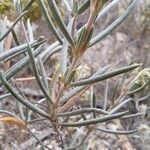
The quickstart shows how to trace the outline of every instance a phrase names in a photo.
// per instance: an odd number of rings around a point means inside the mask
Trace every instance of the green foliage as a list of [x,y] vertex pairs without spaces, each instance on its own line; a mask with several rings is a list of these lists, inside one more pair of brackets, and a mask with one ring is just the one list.
[[41,9],[40,8],[37,2],[35,2],[37,1],[33,2],[32,6],[30,8],[28,13],[27,14],[26,19],[29,18],[30,18],[30,20],[34,22],[41,19],[42,15]]
[[[135,83],[141,86],[149,83],[149,68],[141,73],[145,78],[140,76],[141,82],[131,82],[130,85],[126,85],[126,88],[121,90],[120,96],[114,100],[114,104],[113,104],[107,108],[107,98],[105,98],[104,109],[97,108],[96,103],[96,93],[93,89],[93,85],[97,83],[118,75],[129,72],[141,66],[141,64],[135,64],[110,70],[110,66],[107,66],[98,70],[89,77],[89,76],[84,79],[78,78],[78,67],[81,62],[81,58],[87,49],[93,46],[109,34],[121,24],[129,15],[134,8],[138,0],[134,0],[126,10],[111,24],[101,32],[95,35],[95,25],[97,20],[111,9],[115,5],[119,2],[115,0],[113,1],[105,7],[107,1],[89,0],[82,4],[78,1],[74,4],[72,12],[70,12],[68,26],[65,22],[55,0],[51,0],[45,1],[41,0],[33,1],[31,0],[26,2],[26,5],[21,5],[19,0],[14,5],[18,16],[10,27],[7,29],[7,25],[5,20],[2,25],[8,30],[5,32],[0,34],[0,42],[1,46],[0,61],[2,65],[2,71],[0,74],[0,86],[4,86],[8,92],[6,95],[1,95],[0,100],[11,95],[19,102],[19,107],[18,111],[21,117],[22,121],[12,118],[1,119],[6,122],[13,122],[24,126],[23,122],[27,125],[33,121],[31,116],[35,116],[37,120],[43,119],[48,120],[51,124],[52,128],[57,134],[63,147],[71,149],[80,147],[91,131],[95,129],[98,124],[110,121],[110,120],[134,117],[137,114],[128,115],[129,111],[118,111],[127,103],[133,99],[125,100],[123,99],[130,94],[127,92],[132,92],[138,88],[139,91],[139,86],[135,88]],[[26,65],[30,64],[35,78],[43,95],[46,104],[34,104],[25,97],[20,90],[10,83],[17,73],[23,69]],[[48,40],[43,37],[35,40],[34,39],[32,27],[29,21],[42,17],[44,18],[49,28],[55,36],[55,42],[51,43],[46,49],[41,46]],[[79,128],[85,132],[83,139],[79,140],[77,135],[81,135],[80,130],[73,131],[70,136],[74,139],[75,143],[68,145],[64,144],[63,138],[59,131],[63,126],[66,131],[66,127],[74,127]],[[54,67],[52,77],[49,82],[46,72],[44,64],[47,59],[57,52],[61,53],[61,61]],[[91,105],[86,108],[82,107],[81,109],[74,110],[74,106],[82,99],[82,95],[91,88],[90,93],[91,97],[90,99]],[[89,8],[89,17],[85,25],[84,25],[78,30],[76,27],[76,22],[78,17],[87,10]],[[20,60],[12,66],[6,69],[5,63],[21,53],[26,55]],[[22,29],[26,43],[20,44],[18,36],[15,29],[17,23]],[[10,38],[9,36],[12,32],[13,39],[17,46],[11,47],[6,51],[5,43],[5,40]],[[138,130],[125,131],[121,132],[117,131],[112,131],[100,129],[105,132],[111,132],[115,134],[131,134],[137,132]],[[0,112],[10,114],[14,117],[17,115],[2,109]],[[30,18],[27,21],[21,18]],[[70,10],[72,8],[68,5],[67,6]],[[106,94],[109,87],[107,85]],[[42,143],[40,147],[44,147]],[[54,25],[57,24],[58,28]],[[50,11],[51,15],[48,15]],[[146,77],[144,76],[146,71]]]
[[5,1],[1,0],[0,3],[0,13],[4,13],[6,11],[11,11],[9,10],[13,8],[13,3],[9,0],[3,0]]
[[[30,5],[29,11],[26,16],[25,19],[31,18],[29,19],[34,22],[41,19],[42,15],[42,12],[39,5],[38,4],[38,0],[34,0],[34,1],[31,6]],[[0,14],[8,15],[8,18],[14,18],[14,14],[9,15],[11,14],[8,12],[13,11],[14,11],[14,7],[13,2],[12,0],[1,0],[0,3]],[[21,3],[21,7],[23,7],[30,1],[26,0],[21,0],[20,3],[21,1],[20,5]],[[56,2],[58,5],[61,1],[62,0],[57,0]],[[48,4],[45,0],[44,2],[47,7]],[[63,13],[63,10],[60,12]]]

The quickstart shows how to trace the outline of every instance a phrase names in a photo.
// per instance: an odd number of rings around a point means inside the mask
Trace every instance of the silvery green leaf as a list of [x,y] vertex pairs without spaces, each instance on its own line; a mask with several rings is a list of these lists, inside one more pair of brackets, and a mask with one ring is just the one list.
[[[64,39],[62,47],[61,56],[61,62],[60,60],[61,64],[61,70],[63,77],[64,75],[67,70],[68,56],[68,52],[69,44],[67,40],[65,39]],[[67,28],[69,33],[71,34],[72,30],[73,22],[74,22],[74,18],[72,18],[69,23]]]
[[[23,44],[19,46],[17,46],[6,51],[2,50],[4,52],[0,53],[0,61],[7,60],[8,60],[20,54],[21,53],[25,52],[26,50],[27,52],[27,48],[28,44]],[[29,43],[31,47],[35,49],[44,43],[46,40],[43,40],[39,41],[41,40],[36,40],[36,41]]]
[[21,19],[28,11],[26,11],[24,12],[18,16],[14,22],[13,23],[3,35],[1,35],[0,40],[0,42],[10,33],[12,29]]
[[68,54],[68,48],[69,44],[67,40],[64,40],[63,43],[61,53],[61,72],[63,76],[64,76],[64,75],[67,70]]
[[34,38],[33,29],[30,22],[30,19],[28,19],[27,22],[27,28],[29,41],[32,42],[34,41]]
[[[91,108],[96,108],[96,93],[94,92],[93,85],[91,88],[90,94]],[[96,116],[95,111],[94,113],[93,111],[92,118],[96,118]]]
[[60,43],[61,45],[63,42],[60,35],[59,34],[51,18],[50,17],[46,7],[43,0],[38,0],[39,5],[41,8],[41,10],[44,16],[49,28],[53,33],[55,37]]
[[105,29],[99,34],[93,38],[90,42],[90,46],[89,44],[90,47],[94,45],[104,38],[109,34],[115,29],[127,18],[134,8],[136,4],[138,1],[139,0],[134,0],[122,15],[117,18],[112,24]]
[[112,2],[102,9],[98,15],[97,19],[95,20],[98,20],[102,17],[107,13],[111,10],[109,9],[111,9],[118,4],[120,0],[113,0]]
[[140,64],[133,64],[135,65],[131,65],[126,67],[121,68],[111,71],[105,73],[97,77],[94,77],[78,81],[77,81],[73,83],[72,82],[72,86],[80,86],[87,85],[102,81],[115,76],[121,74],[125,73],[126,72],[130,71],[140,66]]
[[66,5],[67,8],[69,12],[72,12],[72,10],[67,0],[63,0],[65,5]]
[[13,3],[16,11],[18,15],[20,15],[22,11],[21,5],[21,1],[19,0],[13,0]]
[[81,13],[85,12],[85,10],[87,10],[89,8],[90,4],[90,0],[88,0],[82,4],[79,8],[78,11],[78,15],[83,14]]
[[[77,87],[71,90],[63,96],[60,100],[60,102],[62,102],[63,103],[67,101],[74,96],[86,88],[86,85],[84,86]],[[100,68],[97,72],[93,74],[90,78],[97,77],[102,74],[106,72],[106,70],[107,72],[110,66],[105,66],[107,67]]]
[[16,100],[24,105],[28,108],[32,110],[40,115],[45,117],[48,118],[49,118],[49,114],[48,114],[44,111],[27,100],[22,97],[22,96],[17,93],[19,92],[16,92],[16,91],[8,82],[5,78],[3,74],[1,72],[0,75],[0,80],[1,82],[5,87],[16,99]]
[[41,58],[43,63],[45,63],[46,60],[51,56],[57,52],[61,51],[62,49],[62,45],[60,45],[58,41],[56,42],[55,42],[46,48],[44,52],[40,55],[40,59]]
[[49,7],[55,20],[63,34],[71,46],[74,46],[74,42],[72,38],[72,37],[68,31],[66,26],[62,18],[61,14],[55,1],[56,0],[50,0],[49,2],[48,0]]
[[[15,75],[21,70],[23,69],[23,67],[27,66],[27,65],[30,61],[29,56],[25,56],[24,58],[19,61],[10,68],[3,74],[5,79],[8,80]],[[39,49],[34,50],[33,54],[34,56],[35,57],[36,57],[41,53],[42,49],[37,48]],[[0,80],[0,88],[2,86],[2,82]]]
[[37,67],[35,58],[36,58],[34,55],[32,48],[31,49],[30,45],[28,45],[28,54],[30,59],[30,63],[32,67],[32,69],[38,84],[41,90],[45,96],[45,97],[47,101],[49,107],[52,103],[53,105],[53,103],[50,96],[49,91],[50,90],[47,90],[42,80],[41,80],[39,72]]
[[21,45],[18,37],[16,32],[15,31],[13,27],[12,29],[11,32],[12,30],[12,35],[17,46]]
[[129,134],[133,134],[139,131],[138,130],[138,129],[129,130],[125,131],[117,131],[119,130],[115,131],[117,130],[111,130],[102,128],[98,128],[96,129],[106,133],[110,133],[118,135],[124,135]]
[[29,0],[25,6],[22,11],[23,12],[27,10],[29,10],[29,9],[32,5],[35,0]]
[[90,119],[83,121],[73,122],[69,122],[65,123],[67,122],[61,123],[60,124],[60,125],[68,127],[78,127],[90,125],[98,123],[100,123],[112,120],[118,118],[119,118],[127,114],[129,112],[127,111],[123,112],[117,113],[116,114],[106,115],[103,116],[98,118]]
[[42,78],[43,83],[47,91],[48,91],[49,88],[47,78],[46,71],[44,67],[44,65],[40,57],[38,57],[38,60],[39,72]]
[[0,101],[6,98],[11,96],[11,94],[9,93],[7,94],[1,95],[0,97]]

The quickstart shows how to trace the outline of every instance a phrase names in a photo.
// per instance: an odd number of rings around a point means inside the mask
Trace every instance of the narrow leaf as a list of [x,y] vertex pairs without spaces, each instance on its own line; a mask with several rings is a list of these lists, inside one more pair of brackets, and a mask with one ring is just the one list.
[[[96,108],[96,95],[94,91],[93,86],[91,88],[90,96],[91,104],[91,108]],[[93,111],[92,118],[96,118],[96,113],[94,112]]]
[[78,93],[73,97],[70,99],[69,98],[69,102],[68,100],[62,107],[61,106],[59,110],[60,114],[62,112],[64,112],[69,109],[73,106],[79,101],[81,97],[89,87],[90,86],[86,86],[85,88]]
[[116,134],[119,135],[123,135],[132,134],[138,132],[138,130],[137,129],[125,131],[120,131],[116,130],[118,131],[108,129],[100,128],[96,128],[96,129],[106,133]]
[[[79,86],[81,87],[77,87],[65,94],[60,100],[60,102],[64,103],[65,102],[69,100],[69,99],[77,94],[86,88],[86,86]],[[109,68],[109,66],[107,66],[105,67],[98,70],[100,71],[98,71],[91,76],[90,78],[96,77],[106,72]]]
[[67,40],[64,40],[63,42],[61,54],[61,72],[64,77],[66,70],[67,72],[67,68],[68,56],[68,48],[69,44]]
[[55,70],[51,83],[50,94],[53,100],[56,100],[56,88],[58,80],[60,73],[60,64],[56,64],[55,69]]
[[109,12],[111,8],[112,9],[116,4],[118,4],[120,0],[114,0],[104,8],[102,9],[98,15],[97,19],[95,20],[98,20],[105,15],[105,14]]
[[58,33],[57,29],[56,29],[54,24],[53,23],[53,22],[49,16],[48,12],[43,0],[38,0],[40,6],[43,14],[48,24],[49,29],[52,30],[53,33],[56,38],[60,43],[61,45],[63,41],[62,40],[59,34]]
[[49,88],[48,87],[48,83],[45,67],[44,69],[44,65],[40,57],[38,57],[39,71],[40,74],[42,78],[42,81],[47,91]]
[[71,45],[73,46],[74,44],[73,40],[67,29],[67,28],[62,18],[58,8],[56,4],[55,0],[48,0],[49,7],[56,21],[56,22],[61,30],[65,37],[68,41],[70,44]]
[[15,42],[17,46],[21,45],[18,38],[17,34],[14,29],[13,27],[11,31]]
[[66,5],[67,8],[69,12],[72,12],[72,10],[68,2],[66,1],[68,0],[63,0],[65,5]]
[[1,72],[0,75],[0,79],[2,83],[5,87],[16,99],[18,101],[30,109],[34,112],[35,112],[44,117],[49,118],[49,115],[44,111],[36,106],[25,99],[20,95],[16,92],[17,91],[13,89],[3,76]]
[[90,4],[90,0],[88,0],[82,4],[79,8],[78,11],[78,15],[83,14],[81,13],[85,12],[85,10],[87,10],[89,8]]
[[101,109],[95,108],[82,108],[84,109],[75,110],[67,112],[62,113],[58,113],[57,116],[60,117],[66,117],[71,116],[80,115],[84,113],[93,113],[91,112],[97,113],[108,114],[108,112]]
[[97,77],[90,78],[88,79],[82,80],[72,83],[72,86],[79,86],[91,84],[101,81],[102,81],[115,76],[121,74],[125,73],[126,72],[130,71],[140,66],[140,64],[137,64],[133,65],[117,69],[113,71],[110,71]]
[[[22,68],[26,66],[30,61],[29,57],[27,56],[25,57],[15,64],[4,73],[4,78],[5,76],[6,80],[8,80],[21,70],[22,70]],[[36,57],[37,56],[41,53],[42,49],[36,49],[34,52],[34,56]],[[0,86],[2,86],[2,82],[0,80]]]
[[104,30],[90,41],[90,46],[89,44],[90,47],[96,44],[97,43],[109,34],[123,22],[128,16],[134,8],[138,0],[134,0],[131,4],[121,16],[116,19],[113,23]]
[[[68,52],[69,44],[67,40],[65,39],[64,39],[62,47],[61,56],[61,70],[63,77],[64,75],[67,70],[68,56]],[[71,34],[74,20],[74,18],[72,18],[69,23],[67,27],[69,33]]]
[[0,113],[3,113],[13,117],[17,118],[19,117],[14,114],[6,110],[0,110]]
[[0,100],[4,100],[3,99],[11,96],[11,94],[9,93],[7,94],[5,94],[0,96]]
[[61,126],[70,127],[78,127],[90,125],[104,122],[109,121],[114,119],[119,118],[123,116],[129,112],[127,111],[123,112],[122,112],[111,115],[107,115],[97,118],[87,120],[83,121],[73,122],[64,123],[60,123]]
[[106,87],[105,92],[104,103],[103,108],[105,111],[107,107],[108,97],[108,93],[109,83],[110,82],[106,81]]
[[49,94],[47,90],[46,89],[46,88],[43,83],[40,77],[37,67],[35,60],[35,58],[32,51],[31,47],[28,45],[28,52],[30,59],[31,65],[34,73],[37,81],[40,87],[48,102],[48,104],[53,104],[53,103]]
[[[8,60],[8,56],[9,58],[10,59],[18,55],[19,54],[24,52],[28,50],[27,49],[28,44],[22,44],[22,45],[12,48],[6,51],[4,51],[1,53],[0,54],[0,61],[2,61],[6,59]],[[29,43],[30,46],[35,49],[47,41],[44,39],[45,40],[40,39],[38,40],[37,40],[33,42]]]
[[29,0],[31,1],[27,1],[29,2],[27,3],[22,11],[23,12],[27,10],[29,10],[29,9],[32,5],[35,0]]
[[40,54],[40,58],[41,58],[43,63],[45,63],[46,60],[50,57],[57,52],[58,52],[62,49],[62,45],[60,45],[58,41],[56,42],[55,42],[51,45],[46,48],[44,52],[42,52],[41,56]]
[[15,11],[16,11],[18,15],[20,15],[22,10],[21,5],[21,1],[19,0],[13,0],[14,8],[15,6]]
[[17,17],[17,18],[14,22],[5,33],[1,36],[0,41],[0,42],[10,33],[12,29],[18,22],[19,20],[20,22],[21,18],[29,11],[26,11],[22,13],[22,14]]
[[30,22],[30,19],[27,20],[27,25],[28,37],[30,42],[33,42],[34,40],[33,30]]

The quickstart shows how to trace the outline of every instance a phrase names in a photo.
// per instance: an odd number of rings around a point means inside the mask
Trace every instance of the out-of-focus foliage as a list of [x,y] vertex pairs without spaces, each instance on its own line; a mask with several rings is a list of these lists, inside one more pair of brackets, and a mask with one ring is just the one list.
[[[7,15],[9,17],[7,18],[13,20],[14,18],[14,14],[15,14],[14,9],[13,1],[11,0],[0,0],[0,19],[3,16]],[[37,1],[38,0],[35,0],[30,8],[28,13],[27,14],[25,18],[30,18],[30,20],[34,22],[40,19],[41,19],[42,15],[42,13]],[[21,0],[22,9],[23,8],[25,8],[23,7],[27,4],[28,0]],[[58,4],[61,3],[61,0],[56,0],[57,5]],[[44,0],[44,1],[47,7],[48,4],[46,0]],[[62,15],[64,15],[64,11],[62,9],[61,11]],[[14,13],[10,13],[11,12],[12,12]]]
[[29,11],[26,16],[26,18],[30,18],[30,20],[34,22],[39,19],[41,19],[42,13],[40,8],[37,2],[35,1],[32,5],[30,9],[29,10]]
[[12,19],[14,15],[13,6],[13,4],[11,0],[0,0],[0,18],[3,16],[7,15],[9,19]]
[[3,12],[8,11],[13,8],[13,3],[9,0],[1,0],[0,3],[0,13],[5,13]]

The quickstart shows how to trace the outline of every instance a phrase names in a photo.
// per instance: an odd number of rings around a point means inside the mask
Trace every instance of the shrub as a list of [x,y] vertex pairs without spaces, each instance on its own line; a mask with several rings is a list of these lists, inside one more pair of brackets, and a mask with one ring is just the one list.
[[[39,6],[48,25],[49,29],[53,32],[56,41],[52,43],[45,49],[41,46],[48,40],[42,36],[38,39],[34,40],[33,35],[33,31],[29,20],[23,20],[34,1],[35,0],[29,0],[24,9],[20,7],[20,0],[15,0],[14,5],[18,16],[9,28],[7,26],[7,19],[5,18],[1,26],[0,43],[1,48],[0,51],[0,59],[2,66],[2,71],[0,75],[0,85],[5,87],[9,93],[0,96],[0,100],[12,95],[15,99],[17,101],[19,116],[11,112],[4,110],[0,110],[1,113],[5,113],[10,116],[2,118],[0,120],[4,122],[13,123],[30,131],[30,123],[38,121],[46,120],[50,123],[51,127],[56,133],[62,148],[71,149],[80,147],[92,131],[97,128],[98,123],[107,122],[114,119],[129,118],[142,114],[129,114],[129,110],[121,111],[121,108],[130,101],[135,100],[137,108],[140,100],[138,93],[149,86],[150,72],[148,68],[140,72],[138,76],[127,84],[121,92],[119,97],[115,99],[113,104],[107,108],[107,99],[104,99],[104,108],[97,108],[96,99],[96,93],[93,89],[93,85],[100,82],[121,74],[125,74],[123,82],[127,73],[142,65],[139,64],[133,64],[120,68],[110,70],[110,66],[106,66],[97,70],[97,71],[89,77],[83,78],[79,78],[78,75],[79,70],[78,68],[82,57],[86,50],[102,40],[124,21],[134,8],[138,0],[133,0],[130,5],[121,16],[120,16],[109,26],[95,36],[93,36],[95,31],[94,26],[97,20],[100,18],[119,2],[118,0],[114,0],[110,3],[106,0],[88,0],[81,4],[78,0],[71,1],[73,2],[72,7],[64,0],[69,13],[69,23],[66,25],[61,15],[55,0],[47,0],[49,8],[46,7],[44,2],[41,0],[37,0]],[[30,64],[35,77],[40,88],[44,96],[43,104],[35,104],[24,96],[21,91],[14,82],[14,76],[26,66]],[[61,58],[54,70],[52,78],[49,82],[44,65],[45,61],[57,52],[61,53]],[[74,107],[82,98],[81,96],[88,90],[90,91],[90,97],[91,105],[88,107],[81,107],[81,109],[74,109]],[[79,29],[76,28],[76,19],[87,10],[89,10],[89,17],[86,23]],[[19,38],[15,30],[16,24],[20,25],[25,36],[26,43],[20,43]],[[131,134],[137,132],[138,129],[126,131],[111,131],[103,129],[104,132],[110,132],[116,134]],[[23,58],[10,67],[9,60],[21,54],[25,54],[24,58]],[[67,145],[64,136],[60,130],[62,129],[66,131],[69,127],[71,139]],[[10,44],[8,45],[4,44],[12,38],[14,42],[14,46],[12,49]],[[44,149],[44,144],[39,140],[42,148]],[[48,12],[48,9],[51,11],[52,19]],[[62,34],[56,28],[55,23],[57,25]],[[25,24],[27,21],[27,29],[26,31]],[[129,94],[130,98],[129,99],[125,99]],[[81,139],[78,135],[82,134]],[[84,130],[84,134],[80,133]]]

